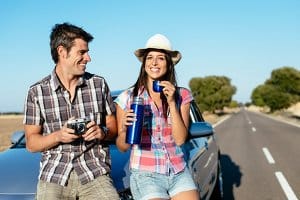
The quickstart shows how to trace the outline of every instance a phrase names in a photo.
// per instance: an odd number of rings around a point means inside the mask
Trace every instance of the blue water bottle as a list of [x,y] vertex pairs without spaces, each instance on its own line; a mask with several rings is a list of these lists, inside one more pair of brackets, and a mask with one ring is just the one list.
[[136,121],[133,122],[133,124],[127,127],[126,139],[126,143],[131,144],[140,144],[141,140],[142,130],[143,125],[144,109],[144,101],[142,97],[134,97],[130,108],[133,110],[136,115]]

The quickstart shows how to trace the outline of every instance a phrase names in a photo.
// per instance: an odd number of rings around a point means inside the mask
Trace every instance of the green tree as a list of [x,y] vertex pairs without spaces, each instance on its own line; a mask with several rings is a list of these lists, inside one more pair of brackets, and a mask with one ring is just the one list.
[[290,67],[283,67],[272,71],[270,79],[266,81],[266,84],[270,84],[278,86],[278,87],[281,91],[286,92],[292,94],[300,95],[300,71],[297,70],[297,69]]
[[231,108],[235,108],[239,107],[239,103],[236,101],[234,100],[230,102],[229,107]]
[[266,85],[260,85],[256,87],[253,91],[251,97],[252,103],[257,106],[261,106],[262,107],[266,105],[266,104],[263,98],[264,97],[266,93],[265,91],[267,91]]
[[299,98],[300,96],[300,71],[299,71],[294,68],[290,67],[283,67],[272,71],[270,79],[266,81],[266,84],[270,84],[274,86],[280,91],[284,93],[287,93],[291,95],[291,103],[294,103],[300,100]]
[[224,106],[229,106],[232,100],[232,96],[234,95],[236,91],[236,87],[231,85],[231,80],[228,78],[224,76],[208,76],[203,78],[199,77],[195,78],[192,78],[189,83],[189,87],[190,87],[196,102],[199,106],[202,111],[210,111],[214,112],[216,110],[223,109]]
[[256,88],[255,89],[252,95],[252,100],[255,105],[259,106],[263,106],[267,105],[270,108],[271,112],[272,112],[279,109],[286,108],[290,106],[291,99],[291,95],[287,93],[283,92],[279,90],[274,85],[268,84],[264,84],[266,85],[261,85]]
[[270,79],[266,80],[264,84],[258,86],[254,89],[252,93],[251,98],[253,104],[259,106],[267,106],[273,111],[289,107],[293,103],[300,101],[300,72],[294,68],[290,67],[281,67],[283,68],[276,69],[272,71]]

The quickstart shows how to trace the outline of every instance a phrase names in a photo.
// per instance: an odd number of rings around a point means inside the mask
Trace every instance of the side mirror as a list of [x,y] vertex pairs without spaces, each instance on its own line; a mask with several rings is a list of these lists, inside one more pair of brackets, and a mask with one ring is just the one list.
[[189,138],[192,138],[203,137],[211,135],[214,133],[214,130],[211,124],[207,122],[194,122],[196,123],[191,123],[189,129]]

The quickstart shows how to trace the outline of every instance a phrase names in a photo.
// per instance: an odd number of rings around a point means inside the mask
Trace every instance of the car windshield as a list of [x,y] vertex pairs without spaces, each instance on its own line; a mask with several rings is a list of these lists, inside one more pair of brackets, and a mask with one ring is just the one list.
[[19,131],[21,132],[16,132],[13,136],[12,140],[12,144],[11,148],[25,148],[26,146],[26,141],[24,132]]

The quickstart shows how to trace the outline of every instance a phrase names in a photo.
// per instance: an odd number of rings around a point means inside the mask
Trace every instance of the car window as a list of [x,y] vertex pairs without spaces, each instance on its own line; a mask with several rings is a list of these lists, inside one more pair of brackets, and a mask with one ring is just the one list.
[[24,148],[26,144],[25,134],[24,131],[16,131],[16,133],[15,131],[11,137],[11,141],[12,145],[11,148]]
[[190,118],[191,122],[203,122],[204,120],[204,119],[200,111],[200,110],[197,105],[195,101],[193,101],[191,102],[190,111]]

